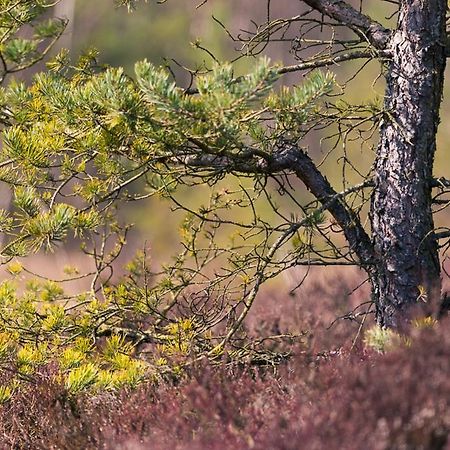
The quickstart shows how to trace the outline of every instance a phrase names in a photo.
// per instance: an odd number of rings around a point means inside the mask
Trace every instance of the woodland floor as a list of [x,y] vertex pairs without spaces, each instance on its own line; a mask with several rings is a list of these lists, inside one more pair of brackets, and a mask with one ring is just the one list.
[[[256,335],[306,332],[302,338],[278,346],[277,350],[291,350],[290,360],[277,367],[253,367],[243,364],[213,366],[203,363],[194,367],[179,380],[144,384],[136,390],[71,398],[63,387],[51,380],[52,367],[26,389],[0,408],[0,449],[116,449],[126,450],[161,449],[330,449],[450,449],[450,353],[449,318],[431,327],[416,328],[411,331],[407,345],[397,345],[382,354],[364,344],[364,330],[358,335],[359,323],[348,319],[340,319],[330,327],[335,318],[344,315],[368,297],[365,287],[348,296],[358,280],[358,275],[344,277],[335,273],[330,275],[315,274],[295,296],[290,296],[282,289],[266,290],[247,324],[249,333]],[[366,322],[369,327],[372,319],[368,317]]]

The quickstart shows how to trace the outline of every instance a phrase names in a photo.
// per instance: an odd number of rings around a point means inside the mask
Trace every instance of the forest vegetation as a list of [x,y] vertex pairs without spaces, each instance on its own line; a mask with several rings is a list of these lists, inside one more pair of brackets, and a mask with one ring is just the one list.
[[[445,103],[448,12],[447,2],[406,0],[300,0],[296,2],[179,2],[125,1],[99,3],[38,0],[0,0],[0,117],[1,131],[0,180],[4,194],[0,211],[2,281],[0,285],[0,448],[67,449],[127,448],[434,449],[449,449],[450,405],[448,310],[449,187],[445,150],[447,107]],[[130,20],[130,41],[121,37]],[[190,47],[180,36],[191,36]]]

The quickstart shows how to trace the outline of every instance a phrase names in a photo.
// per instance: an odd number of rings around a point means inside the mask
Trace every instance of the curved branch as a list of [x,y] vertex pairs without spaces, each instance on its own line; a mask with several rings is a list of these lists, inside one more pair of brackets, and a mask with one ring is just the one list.
[[341,24],[347,26],[359,35],[363,35],[372,45],[378,49],[385,49],[389,41],[391,35],[391,31],[382,26],[379,22],[375,21],[368,16],[363,14],[355,9],[343,0],[304,0],[302,1],[315,10],[335,20]]
[[[374,51],[372,50],[356,51],[349,52],[324,58],[307,60],[295,65],[285,66],[280,67],[276,72],[281,75],[288,73],[296,72],[306,70],[311,70],[323,67],[327,67],[337,65],[342,62],[350,61],[360,59],[369,59],[388,57],[391,54],[387,51]],[[197,88],[193,87],[189,87],[183,92],[187,95],[195,95],[199,93]]]
[[311,158],[298,146],[286,143],[283,150],[286,168],[290,168],[324,207],[331,214],[343,231],[351,250],[353,250],[358,257],[362,266],[370,273],[375,262],[376,256],[370,238],[364,229],[357,215],[346,204],[344,200],[332,187],[328,181],[317,168]]
[[357,215],[346,204],[342,196],[334,190],[328,181],[315,165],[311,158],[298,146],[288,141],[281,141],[275,152],[265,158],[258,155],[252,157],[240,158],[236,155],[230,156],[222,156],[207,154],[203,154],[186,156],[182,162],[185,166],[215,170],[225,172],[258,173],[272,174],[287,171],[294,172],[307,188],[323,206],[331,214],[343,231],[351,250],[355,252],[360,261],[360,264],[370,272],[377,259],[370,238],[364,229]]

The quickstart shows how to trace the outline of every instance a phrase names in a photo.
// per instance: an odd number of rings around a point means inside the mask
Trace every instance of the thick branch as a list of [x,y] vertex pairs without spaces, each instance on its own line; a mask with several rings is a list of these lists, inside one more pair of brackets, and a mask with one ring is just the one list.
[[439,232],[433,234],[433,238],[436,240],[446,239],[450,238],[450,230],[445,231]]
[[449,188],[450,186],[450,180],[443,177],[439,177],[441,178],[434,178],[431,182],[431,187],[436,188]]
[[385,49],[391,36],[391,31],[382,26],[380,23],[361,13],[344,1],[340,0],[303,0],[307,5],[325,15],[348,27],[358,34],[363,36],[375,47],[379,49]]
[[260,173],[274,174],[285,171],[294,172],[307,188],[333,217],[342,229],[349,245],[359,259],[361,264],[369,271],[374,264],[376,259],[370,238],[362,226],[358,217],[345,203],[342,197],[333,189],[328,181],[317,168],[309,156],[296,145],[284,141],[276,152],[263,158],[258,155],[248,155],[244,158],[236,155],[230,156],[203,155],[186,157],[183,162],[187,166],[227,172]]
[[307,188],[327,209],[342,229],[350,247],[356,254],[360,260],[361,264],[369,271],[375,262],[375,256],[370,238],[362,226],[358,217],[345,203],[343,199],[337,194],[328,181],[317,168],[309,156],[302,150],[296,146],[287,144],[283,150],[284,156],[285,166],[295,172],[298,178],[300,178]]

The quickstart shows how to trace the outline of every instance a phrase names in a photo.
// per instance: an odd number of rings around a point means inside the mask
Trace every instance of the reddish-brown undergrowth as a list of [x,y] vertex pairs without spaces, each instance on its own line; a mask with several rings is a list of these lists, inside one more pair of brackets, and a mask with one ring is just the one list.
[[[284,331],[295,325],[300,329],[311,327],[314,337],[294,346],[292,359],[277,370],[245,367],[197,365],[180,381],[141,385],[137,390],[70,397],[62,386],[52,380],[52,368],[0,408],[0,449],[104,449],[153,450],[178,449],[183,450],[218,449],[328,449],[332,450],[373,449],[450,449],[447,439],[450,429],[450,336],[447,320],[434,327],[412,331],[411,345],[396,348],[383,355],[363,348],[361,343],[350,351],[350,346],[358,327],[347,320],[326,331],[333,314],[331,306],[334,300],[338,306],[335,315],[344,307],[346,287],[329,288],[328,296],[312,286],[302,305],[282,306],[274,296],[264,299],[267,308],[261,313],[259,325],[256,317],[248,326],[251,333],[259,329]],[[315,314],[301,313],[308,304]],[[316,302],[321,294],[324,298],[319,307]]]

